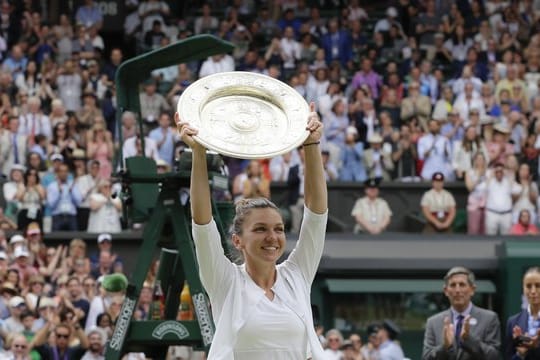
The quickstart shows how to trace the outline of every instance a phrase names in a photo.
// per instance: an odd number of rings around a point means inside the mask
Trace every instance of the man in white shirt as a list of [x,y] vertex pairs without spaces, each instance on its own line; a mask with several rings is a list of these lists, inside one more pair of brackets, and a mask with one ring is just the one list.
[[37,97],[30,97],[27,102],[28,106],[28,113],[24,114],[19,117],[19,129],[18,133],[21,135],[27,136],[30,145],[34,145],[34,139],[35,135],[42,134],[51,140],[52,136],[52,131],[50,122],[48,116],[42,113],[41,108],[41,100]]
[[89,200],[91,195],[97,192],[97,185],[99,177],[100,164],[98,160],[92,160],[87,163],[87,167],[88,173],[84,175],[77,177],[74,182],[79,189],[82,197],[82,201],[77,210],[77,214],[79,229],[86,231],[88,222],[88,218],[90,213],[90,205]]
[[[125,140],[123,146],[123,160],[135,156],[143,156],[141,138],[139,134],[138,136],[132,137]],[[157,162],[159,159],[159,153],[157,149],[157,145],[155,141],[149,137],[145,137],[144,140],[144,153],[146,157],[153,158]]]
[[398,20],[397,22],[398,13],[396,8],[394,7],[389,7],[386,11],[386,18],[381,19],[377,21],[374,28],[373,33],[380,32],[387,32],[389,31],[391,26],[393,25],[397,25],[400,29],[402,29],[401,25]]
[[201,78],[210,75],[222,72],[234,71],[235,67],[234,60],[232,56],[225,54],[220,54],[218,55],[214,55],[210,57],[205,61],[203,63],[199,72],[199,77]]
[[464,121],[464,125],[468,126],[470,122],[469,116],[472,109],[478,110],[481,119],[485,114],[485,108],[484,103],[478,92],[475,91],[474,86],[471,82],[467,82],[464,86],[464,92],[462,95],[458,96],[454,104],[453,108],[459,111],[460,116]]
[[512,225],[512,214],[513,202],[519,195],[520,191],[520,187],[514,180],[513,176],[505,176],[504,167],[503,163],[497,163],[494,168],[493,173],[486,181],[479,185],[479,190],[486,192],[485,231],[487,235],[508,234]]
[[56,81],[57,85],[59,98],[61,99],[64,104],[67,111],[78,111],[81,107],[81,102],[82,86],[83,80],[76,67],[73,60],[69,59],[65,61],[63,68],[60,71]]
[[440,126],[438,121],[431,119],[428,124],[429,133],[421,137],[418,142],[418,153],[419,159],[424,161],[421,176],[425,181],[431,179],[433,174],[437,172],[441,172],[447,180],[453,180],[454,175],[451,163],[451,145],[449,139],[440,134]]
[[296,65],[296,61],[300,60],[301,54],[300,46],[294,37],[294,30],[291,26],[287,26],[284,31],[284,37],[280,40],[282,52],[285,56],[283,65],[285,70],[294,70]]
[[285,182],[288,180],[290,168],[300,163],[298,152],[294,150],[284,154],[280,156],[275,157],[271,159],[269,164],[272,181],[281,182]]
[[22,165],[26,163],[26,156],[28,147],[27,144],[27,136],[18,134],[18,130],[20,127],[18,118],[15,116],[11,116],[8,121],[8,129],[0,129],[0,173],[9,178],[10,171],[13,165]]
[[462,71],[461,77],[454,81],[452,87],[454,93],[456,97],[460,97],[465,92],[465,86],[468,82],[472,84],[475,91],[478,95],[481,91],[481,88],[483,84],[481,78],[475,77],[470,66],[469,65],[465,65]]

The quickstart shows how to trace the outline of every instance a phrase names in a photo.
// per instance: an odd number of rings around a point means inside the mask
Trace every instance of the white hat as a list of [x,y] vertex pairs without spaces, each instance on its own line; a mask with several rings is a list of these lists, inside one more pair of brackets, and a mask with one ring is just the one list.
[[159,167],[169,167],[169,165],[166,161],[162,159],[158,159],[156,162],[156,166]]
[[64,159],[63,155],[62,155],[58,153],[55,153],[51,155],[50,160],[53,161],[58,160],[63,162],[64,160]]
[[0,260],[6,260],[8,259],[7,255],[5,251],[0,251]]
[[26,171],[26,167],[24,165],[20,164],[13,164],[10,169],[10,173],[11,172],[15,170],[18,170],[24,173]]
[[24,257],[29,257],[29,253],[27,250],[24,246],[17,246],[14,251],[14,256],[15,258]]
[[18,296],[13,296],[9,301],[9,306],[12,307],[17,307],[21,305],[25,305],[25,301],[22,297]]
[[102,241],[107,241],[111,242],[112,240],[112,236],[110,234],[106,233],[103,233],[99,235],[97,239],[98,244],[104,242]]
[[480,118],[480,124],[483,125],[494,124],[494,120],[492,116],[486,115],[485,115]]
[[509,134],[510,133],[510,129],[506,126],[502,124],[497,124],[494,126],[494,130],[501,133],[505,134]]
[[398,13],[395,7],[389,7],[386,12],[386,15],[392,17],[397,17],[398,15]]
[[373,133],[368,139],[368,143],[382,143],[383,141],[383,139],[380,134],[376,133]]
[[55,301],[52,298],[48,297],[42,297],[40,300],[39,305],[39,309],[50,307],[54,307],[53,308],[57,307],[57,305]]
[[18,243],[20,242],[24,242],[26,241],[24,237],[23,236],[19,234],[14,234],[10,239],[9,243],[12,244]]
[[355,128],[357,127],[352,126],[348,126],[346,129],[346,134],[349,135],[357,135],[358,133],[357,129]]

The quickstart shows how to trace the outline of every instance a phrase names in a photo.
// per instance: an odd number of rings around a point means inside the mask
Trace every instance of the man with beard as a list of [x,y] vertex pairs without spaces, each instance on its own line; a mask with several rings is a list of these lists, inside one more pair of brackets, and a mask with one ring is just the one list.
[[92,328],[87,332],[88,342],[88,348],[81,359],[82,360],[104,360],[105,358],[103,354],[104,352],[104,344],[106,343],[107,337],[106,333],[100,328],[96,326]]

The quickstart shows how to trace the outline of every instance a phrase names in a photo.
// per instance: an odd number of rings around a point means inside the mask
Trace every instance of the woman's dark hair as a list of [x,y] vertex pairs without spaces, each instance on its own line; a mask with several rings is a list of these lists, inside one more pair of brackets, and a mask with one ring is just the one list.
[[270,208],[276,210],[279,214],[279,209],[274,203],[269,200],[265,198],[251,198],[247,199],[242,199],[235,203],[235,215],[233,219],[231,231],[232,234],[242,235],[242,227],[244,223],[246,216],[254,209],[261,209]]
[[40,183],[40,179],[38,170],[36,169],[31,168],[27,169],[24,175],[24,185],[27,186],[28,184],[28,178],[32,175],[34,175],[36,178],[36,183],[38,184]]
[[[471,141],[464,136],[463,140],[462,145],[465,150],[469,152],[474,151],[480,151],[481,138],[477,135],[476,135],[475,139]],[[474,125],[470,125],[465,129],[465,133],[466,133],[468,129],[474,127]],[[473,144],[476,144],[476,149],[473,149]]]
[[519,174],[519,169],[523,166],[527,166],[529,171],[529,178],[532,176],[531,169],[530,165],[526,162],[521,162],[518,167],[518,171],[516,171],[515,177],[515,181],[519,184],[521,184],[521,180]]
[[106,317],[109,319],[111,327],[113,324],[112,318],[109,314],[105,312],[97,315],[96,320],[96,324],[99,326],[100,323],[103,318]]
[[64,139],[66,139],[69,137],[67,131],[67,124],[63,123],[57,123],[54,127],[53,134],[53,138],[51,142],[51,143],[56,145],[57,144],[59,139],[58,138],[57,132],[60,127],[62,126],[65,128]]

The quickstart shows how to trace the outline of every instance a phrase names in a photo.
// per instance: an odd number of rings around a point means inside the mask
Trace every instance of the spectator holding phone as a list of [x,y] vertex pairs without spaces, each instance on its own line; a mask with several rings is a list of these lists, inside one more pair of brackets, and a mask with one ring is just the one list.
[[528,303],[528,307],[513,315],[508,319],[506,329],[506,350],[504,360],[531,360],[540,358],[540,347],[537,345],[540,337],[540,323],[539,319],[540,309],[540,267],[532,267],[527,270],[523,277],[523,291]]

